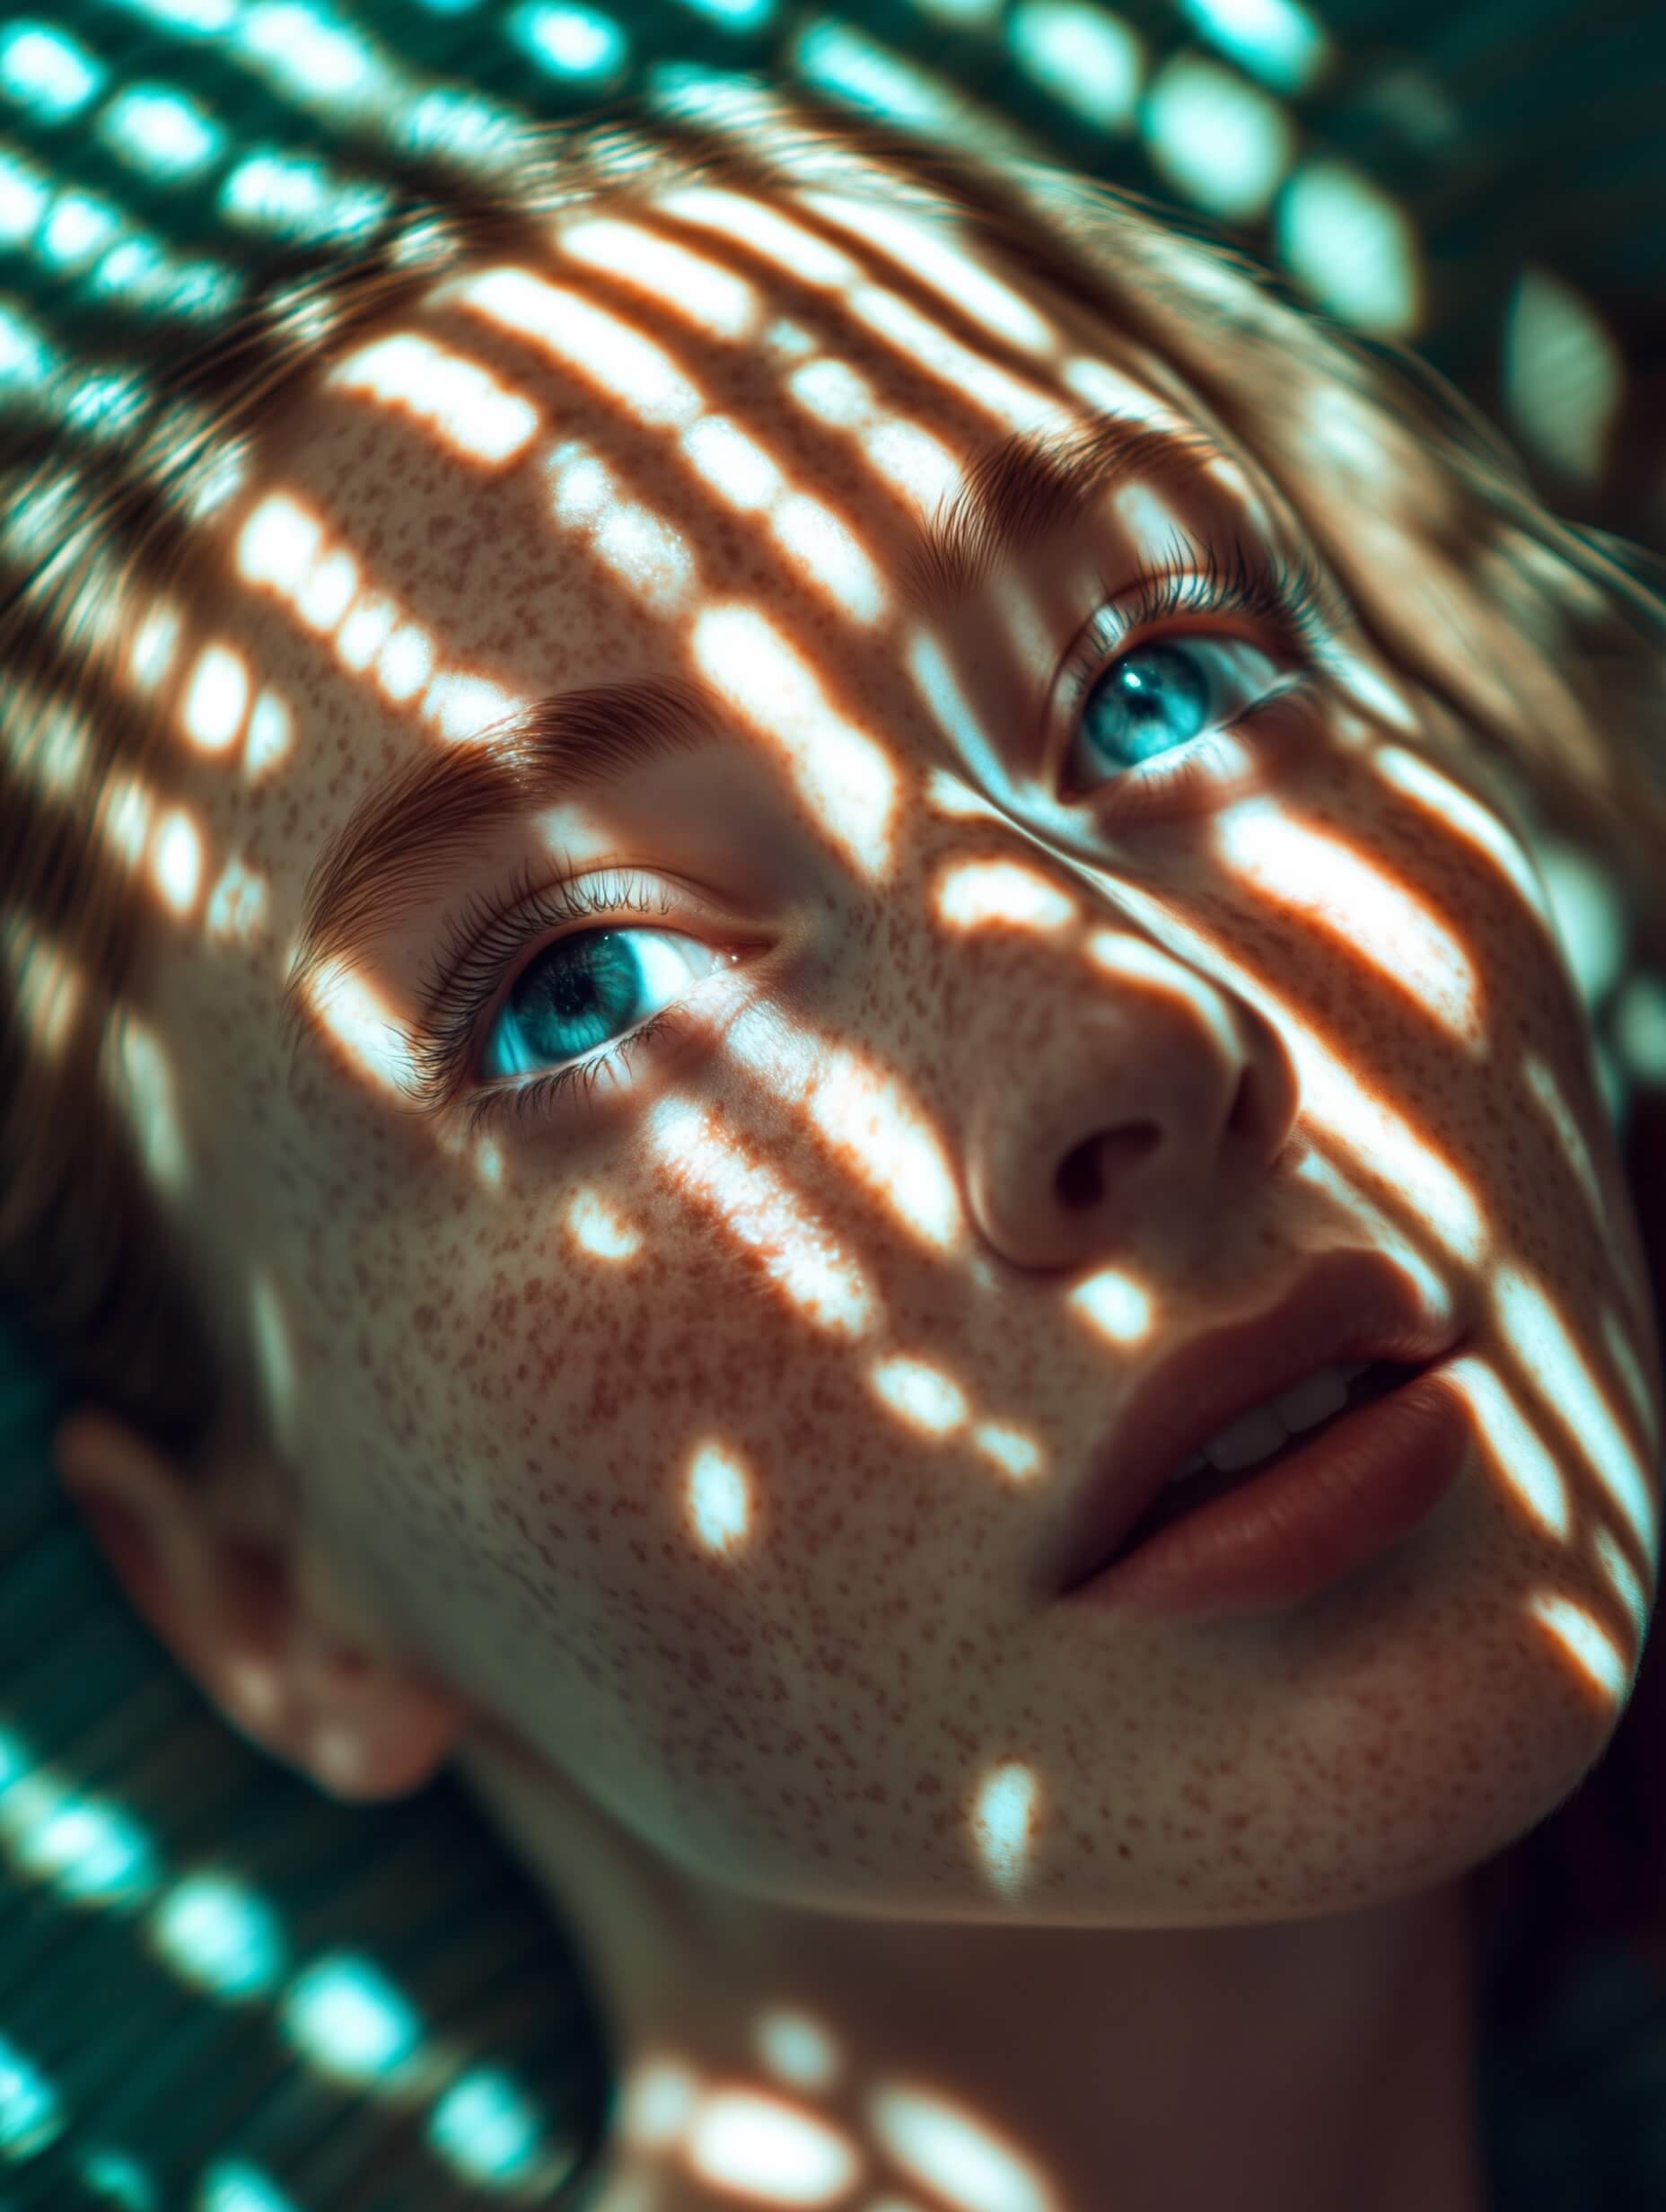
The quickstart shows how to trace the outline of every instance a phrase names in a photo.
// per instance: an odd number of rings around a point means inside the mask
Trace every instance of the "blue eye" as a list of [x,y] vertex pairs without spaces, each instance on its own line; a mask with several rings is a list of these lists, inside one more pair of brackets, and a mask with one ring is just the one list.
[[[739,961],[740,952],[689,933],[618,919],[618,911],[668,915],[686,907],[711,920],[704,902],[685,891],[676,895],[628,873],[563,884],[536,896],[529,875],[522,873],[509,904],[481,926],[469,912],[458,926],[428,981],[417,1022],[409,1096],[419,1112],[441,1111],[468,1079],[477,1056],[481,1081],[528,1074],[535,1079],[512,1088],[478,1089],[469,1102],[469,1135],[497,1113],[535,1114],[572,1082],[589,1085],[678,1023],[676,1001],[688,996],[697,981]],[[518,970],[507,994],[499,999],[503,978],[541,931],[595,916],[609,917],[609,926],[573,930],[543,944]]]
[[559,939],[544,948],[523,970],[488,1031],[480,1074],[487,1078],[547,1072],[549,1063],[572,1060],[617,1039],[619,1030],[641,1026],[645,1018],[670,998],[689,981],[680,956],[671,949],[672,943],[688,944],[715,964],[721,957],[681,933],[631,927],[583,931]]
[[1104,775],[1127,771],[1235,721],[1280,683],[1285,674],[1266,652],[1241,639],[1186,636],[1144,642],[1108,661],[1101,651],[1097,659],[1098,673],[1079,672],[1074,680],[1079,693],[1086,692],[1074,728],[1082,748],[1100,757]]

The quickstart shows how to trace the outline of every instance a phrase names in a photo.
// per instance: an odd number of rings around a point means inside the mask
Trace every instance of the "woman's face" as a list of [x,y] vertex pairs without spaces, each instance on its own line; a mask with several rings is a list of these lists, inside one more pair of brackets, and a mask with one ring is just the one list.
[[[743,1892],[847,1911],[1129,1926],[1267,1918],[1361,1906],[1488,1856],[1575,1786],[1615,1728],[1653,1589],[1660,1386],[1640,1253],[1578,999],[1469,734],[1373,647],[1345,601],[1330,609],[1330,663],[1210,750],[1210,734],[1302,663],[1268,613],[1174,611],[1118,640],[1142,569],[1199,566],[1181,540],[1305,553],[1301,517],[1160,365],[1083,307],[917,215],[700,196],[570,224],[539,265],[481,266],[446,282],[303,397],[223,518],[226,601],[190,638],[175,693],[197,889],[165,912],[158,997],[196,1222],[240,1287],[318,1531],[444,1678],[680,1868]],[[1272,1305],[1337,1248],[1390,1251],[1466,1339],[1476,1441],[1457,1486],[1413,1540],[1341,1585],[1252,1620],[1134,1622],[1061,1604],[1070,1518],[1134,1387],[1178,1346]],[[311,877],[401,779],[481,752],[464,740],[530,700],[589,691],[526,787],[468,841],[452,797],[324,881],[319,917],[364,939],[307,989],[292,1069],[282,997]],[[434,967],[457,954],[485,996],[443,1015],[465,1058],[454,1096],[416,1112],[416,1026]],[[1116,464],[1049,515],[1000,443],[1035,431]],[[993,1882],[982,1792],[1016,1762],[1036,1783],[1019,1890]],[[517,1111],[538,1077],[585,1061],[667,1008],[676,1025]],[[1013,540],[969,561],[978,484]],[[1170,687],[1153,718],[1118,667]],[[659,748],[629,742],[645,703]]]

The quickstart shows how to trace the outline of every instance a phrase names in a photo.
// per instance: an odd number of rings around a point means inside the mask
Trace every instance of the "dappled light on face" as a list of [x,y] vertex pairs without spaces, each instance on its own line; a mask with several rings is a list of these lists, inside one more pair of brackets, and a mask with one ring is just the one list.
[[887,596],[880,575],[846,527],[822,502],[791,489],[779,469],[760,446],[728,420],[709,415],[686,431],[681,443],[697,474],[723,504],[736,512],[763,515],[778,544],[811,587],[826,593],[852,619],[871,624],[887,610]]
[[816,421],[850,433],[867,470],[907,502],[925,512],[951,491],[960,476],[960,468],[947,446],[920,424],[903,419],[880,404],[870,382],[845,359],[824,354],[800,360],[783,381],[785,392]]
[[934,908],[945,928],[962,933],[992,922],[1014,929],[1054,933],[1079,917],[1080,906],[1033,868],[1005,859],[997,861],[964,862],[942,872]]
[[[808,190],[798,195],[800,202],[829,224],[885,255],[898,271],[934,290],[943,303],[980,324],[987,335],[1044,363],[1050,363],[1057,352],[1058,336],[1050,322],[956,245],[903,210],[831,191]],[[853,297],[860,298],[865,287],[859,284],[850,287]]]
[[898,1355],[876,1361],[869,1374],[874,1395],[900,1423],[933,1443],[942,1443],[969,1430],[971,1442],[1009,1476],[1025,1476],[1040,1467],[1044,1455],[1035,1440],[1004,1424],[973,1418],[973,1408],[960,1386],[940,1365]]
[[244,656],[227,645],[210,645],[198,654],[181,708],[182,727],[187,737],[206,755],[228,751],[241,733],[249,706],[250,680]]
[[1451,1265],[1482,1268],[1489,1244],[1487,1226],[1471,1184],[1443,1158],[1436,1139],[1395,1110],[1381,1084],[1368,1082],[1306,1022],[1290,999],[1238,961],[1219,942],[1167,911],[1159,914],[1146,893],[1125,884],[1120,894],[1135,912],[1149,909],[1154,932],[1171,949],[1187,954],[1204,972],[1217,975],[1276,1023],[1296,1066],[1308,1119],[1331,1141],[1337,1159],[1352,1163],[1363,1181],[1398,1194],[1421,1234],[1440,1244]]
[[[720,2077],[705,2078],[685,2059],[655,2054],[633,2067],[622,2086],[618,2110],[619,2141],[636,2154],[732,2195],[736,2206],[821,2207],[846,2201],[860,2184],[871,2191],[874,2212],[911,2206],[921,2190],[933,2203],[991,2212],[1069,2212],[1065,2200],[1012,2134],[928,2077],[899,2073],[855,2091],[862,2124],[861,2137],[807,2100],[848,2087],[849,2055],[833,2035],[808,2014],[760,2013],[752,2040],[759,2086],[742,2089]],[[1022,1774],[1014,1770],[994,1778],[984,1808],[993,1831],[1025,1795]]]
[[892,847],[902,788],[885,746],[836,711],[815,672],[767,618],[751,607],[737,603],[704,610],[691,625],[690,660],[706,682],[781,754],[803,797],[837,846],[851,872],[871,885],[889,879],[894,865]]
[[414,1072],[404,1029],[389,997],[366,978],[338,964],[322,970],[308,989],[309,1015],[331,1039],[348,1064],[391,1103],[409,1097]]
[[582,1189],[570,1200],[566,1217],[571,1240],[579,1253],[592,1260],[622,1260],[635,1258],[642,1249],[643,1235],[625,1224],[618,1213],[595,1190]]
[[1472,849],[1486,856],[1526,909],[1536,914],[1549,934],[1555,935],[1555,919],[1528,847],[1506,830],[1498,817],[1429,759],[1404,747],[1384,742],[1373,748],[1371,764],[1374,774],[1386,785],[1416,799],[1444,836],[1466,840]]
[[735,1063],[761,1077],[777,1103],[803,1115],[818,1132],[831,1163],[884,1203],[889,1216],[924,1250],[943,1260],[966,1257],[965,1219],[951,1162],[925,1111],[898,1075],[835,1036],[802,1023],[789,1026],[762,1012],[742,1011],[724,1032],[723,1049]]
[[1484,1001],[1477,969],[1455,935],[1417,895],[1359,851],[1346,847],[1329,831],[1308,828],[1273,799],[1249,799],[1222,812],[1213,838],[1224,864],[1272,906],[1300,915],[1310,930],[1329,934],[1377,971],[1472,1056],[1486,1050]]
[[548,356],[578,383],[601,393],[644,426],[684,428],[705,410],[700,391],[663,347],[570,285],[558,285],[520,268],[501,268],[451,280],[436,288],[430,300],[435,309],[457,306]]
[[649,1134],[668,1182],[696,1208],[718,1219],[734,1243],[752,1253],[794,1312],[814,1328],[846,1339],[864,1335],[874,1326],[877,1295],[869,1274],[840,1247],[801,1200],[786,1179],[732,1137],[718,1131],[704,1110],[687,1099],[672,1095],[658,1101],[648,1111]]
[[863,2161],[855,2149],[837,2129],[810,2112],[757,2091],[715,2087],[699,2098],[682,2135],[683,2158],[688,2172],[708,2186],[733,2192],[740,2203],[750,2198],[781,2206],[832,2204],[848,2193],[860,2177]]
[[[618,299],[621,287],[717,347],[757,338],[767,313],[758,289],[721,260],[725,240],[793,268],[917,378],[936,378],[971,413],[1011,429],[1075,432],[1089,392],[1132,426],[1172,421],[1171,410],[1116,368],[1072,350],[1045,317],[935,225],[831,191],[799,194],[801,219],[726,192],[662,197],[655,212],[711,238],[706,255],[614,215],[586,215],[557,235],[556,249]],[[653,513],[585,438],[564,435],[544,458],[552,525],[680,634],[688,665],[790,785],[856,882],[878,890],[896,878],[903,793],[895,741],[837,705],[818,663],[762,605],[697,598],[691,534]],[[842,517],[796,488],[783,458],[731,408],[712,412],[691,367],[620,311],[521,265],[448,276],[427,300],[476,314],[510,343],[538,349],[647,437],[674,440],[692,483],[723,513],[768,534],[802,592],[828,599],[847,623],[873,625],[890,607],[880,568]],[[1300,1071],[1311,1128],[1337,1147],[1330,1172],[1352,1218],[1381,1216],[1372,1186],[1407,1201],[1445,1256],[1480,1267],[1486,1230],[1472,1193],[1439,1150],[1214,931],[1190,927],[1137,882],[1074,856],[1065,869],[1147,921],[1154,940],[1090,926],[1078,957],[1113,988],[1179,995],[1206,1030],[1222,1030],[1224,1004],[1174,955],[1187,955],[1276,1022]],[[1479,986],[1472,961],[1425,901],[1378,864],[1265,797],[1221,810],[1212,831],[1223,874],[1369,966],[1451,1038],[1478,1050]],[[954,1167],[941,1137],[894,1074],[807,1025],[794,1029],[758,1009],[725,1023],[722,1050],[779,1105],[799,1109],[830,1161],[922,1249],[944,1260],[970,1259]],[[275,487],[256,505],[238,540],[239,571],[337,643],[343,665],[411,703],[438,737],[479,741],[515,697],[460,664],[295,500]],[[638,1134],[666,1184],[756,1258],[783,1301],[820,1330],[872,1339],[884,1310],[869,1272],[775,1165],[679,1091],[644,1107]],[[448,437],[461,459],[500,463],[526,454],[543,410],[454,349],[401,334],[361,349],[333,373],[334,386]],[[811,333],[778,351],[778,389],[819,426],[850,438],[871,493],[906,491],[916,513],[940,504],[962,470],[949,444],[879,395],[872,374]],[[903,647],[921,705],[974,785],[933,776],[937,812],[985,817],[1040,845],[1067,817],[1039,792],[1027,831],[974,786],[1011,797],[1010,741],[943,631],[920,624]],[[871,1354],[873,1402],[925,1443],[981,1435],[1009,1473],[1039,1464],[1039,1445],[925,1351],[895,1346]],[[1053,856],[1048,870],[1008,858],[960,862],[939,873],[933,913],[946,938],[1061,935],[1084,918]],[[346,1060],[387,1097],[409,1091],[399,1008],[371,977],[336,969],[313,986],[311,1008]],[[1130,1354],[1158,1320],[1141,1285],[1123,1269],[1101,1269],[1074,1285],[1074,1311],[1094,1339]],[[223,645],[205,648],[183,719],[202,752],[229,750],[244,711],[249,679]],[[1057,647],[1045,602],[1012,573],[1000,578],[986,636],[1031,681]],[[1175,492],[1135,479],[1109,491],[1103,514],[1128,543],[1178,541],[1189,518]],[[569,1234],[596,1262],[640,1251],[636,1224],[574,1207]],[[174,820],[158,891],[179,912],[189,910],[204,862]],[[1272,521],[1244,471],[1221,455],[1205,471],[1260,537]],[[748,1520],[741,1462],[729,1462],[722,1524],[732,1538]],[[474,1146],[480,1186],[502,1188],[504,1157],[495,1137]],[[1255,741],[1240,736],[1222,747],[1232,774],[1255,772]],[[1355,660],[1355,696],[1379,680]]]
[[204,853],[201,836],[190,814],[176,807],[157,818],[151,850],[150,873],[162,905],[177,917],[189,914],[197,905],[203,871]]
[[739,343],[755,336],[762,312],[757,289],[738,276],[684,246],[658,236],[642,225],[610,217],[592,217],[557,226],[555,235],[561,252],[615,280],[641,286],[657,306],[674,313],[707,336]]
[[621,496],[607,464],[578,441],[564,441],[543,462],[553,492],[555,516],[575,545],[593,554],[608,571],[657,614],[669,617],[692,603],[695,576],[692,552],[685,537],[640,502]]
[[891,288],[866,283],[855,288],[846,302],[851,314],[922,369],[939,376],[946,386],[984,408],[993,419],[1013,430],[1065,433],[1077,426],[1074,414],[1058,399],[1046,397],[1035,384],[1020,380],[962,342]]
[[192,1149],[187,1140],[181,1114],[174,1058],[153,1026],[129,1007],[124,1016],[118,1038],[118,1069],[111,1069],[107,1057],[101,1072],[119,1079],[118,1100],[127,1109],[145,1178],[159,1193],[178,1200],[185,1198],[195,1180]]
[[860,264],[787,213],[739,192],[700,185],[656,195],[653,206],[689,226],[709,229],[719,239],[741,244],[796,283],[815,289],[843,292],[860,278]]
[[269,883],[264,873],[249,866],[240,856],[234,855],[226,860],[221,874],[209,888],[203,908],[202,931],[204,943],[219,947],[253,947],[264,941],[269,928],[270,912]]
[[[322,523],[286,494],[275,491],[263,496],[240,529],[233,554],[235,569],[250,584],[267,587],[283,600],[316,633],[351,628],[355,609],[367,597],[374,611],[374,636],[380,640],[372,661],[363,659],[364,631],[353,633],[357,672],[370,672],[388,700],[402,705],[425,693],[424,707],[440,725],[447,719],[455,695],[442,692],[433,641],[422,626],[404,619],[384,592],[360,592],[358,565],[343,547],[328,541]],[[471,694],[483,709],[501,711],[511,703],[504,692],[479,686],[470,678]],[[448,715],[432,713],[443,697]]]
[[[1648,1473],[1614,1418],[1610,1399],[1591,1371],[1588,1354],[1575,1340],[1556,1300],[1542,1281],[1517,1264],[1499,1269],[1495,1303],[1500,1326],[1552,1424],[1564,1432],[1565,1458],[1584,1461],[1645,1554],[1658,1565],[1657,1516]],[[1564,1507],[1556,1512],[1556,1533],[1571,1534],[1572,1514]],[[1641,1379],[1628,1364],[1620,1372],[1635,1386]],[[1634,1411],[1646,1416],[1646,1398],[1640,1395]],[[1613,1316],[1603,1317],[1612,1330]]]
[[538,410],[478,364],[417,333],[404,332],[375,341],[344,358],[321,379],[324,388],[364,394],[433,430],[445,444],[468,459],[502,466],[519,458],[541,427]]

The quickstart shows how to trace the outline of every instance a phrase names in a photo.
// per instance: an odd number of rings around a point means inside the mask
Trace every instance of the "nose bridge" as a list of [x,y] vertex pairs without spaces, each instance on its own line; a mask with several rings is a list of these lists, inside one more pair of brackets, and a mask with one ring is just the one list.
[[983,1234],[1013,1258],[1058,1265],[1110,1227],[1136,1239],[1153,1216],[1207,1220],[1211,1189],[1236,1165],[1222,1154],[1227,1136],[1245,1139],[1236,1168],[1272,1156],[1289,1132],[1297,1102],[1290,1062],[1197,962],[1162,944],[1146,921],[1117,900],[1114,883],[1005,821],[946,827],[922,865],[922,897],[940,944],[941,1093],[961,1160],[971,1212]]

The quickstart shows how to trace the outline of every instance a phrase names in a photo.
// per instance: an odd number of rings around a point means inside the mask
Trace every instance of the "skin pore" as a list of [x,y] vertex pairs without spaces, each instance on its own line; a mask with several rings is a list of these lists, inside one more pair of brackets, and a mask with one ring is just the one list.
[[[1577,996],[1476,742],[1334,603],[1328,664],[1230,740],[1193,784],[1164,783],[1208,718],[1176,719],[1145,770],[1115,756],[1114,632],[1073,699],[1060,664],[1183,537],[1303,547],[1301,516],[1161,361],[941,220],[751,198],[612,208],[555,231],[546,263],[455,272],[297,400],[223,514],[224,602],[197,612],[171,683],[177,807],[200,851],[200,896],[159,908],[145,1019],[164,1045],[194,1245],[231,1311],[256,1314],[291,1502],[272,1462],[227,1448],[197,1487],[101,1418],[61,1431],[62,1471],[150,1620],[237,1726],[346,1800],[402,1794],[450,1763],[580,1937],[623,2074],[621,2118],[601,2178],[606,2212],[779,2203],[1479,2212],[1466,1876],[1568,1796],[1618,1726],[1653,1596],[1662,1392],[1641,1248]],[[1277,1304],[1320,1255],[1381,1249],[1464,1331],[1476,1440],[1462,1478],[1413,1539],[1306,1603],[1210,1625],[1085,1616],[1058,1603],[1070,1514],[1136,1381],[1179,1347]],[[460,856],[418,841],[400,873],[415,908],[312,993],[291,1071],[281,993],[320,856],[377,790],[527,700],[624,681],[697,686],[718,720],[712,740],[510,815]],[[1013,430],[1067,436],[1109,418],[1155,447],[1078,514],[919,608],[916,531]],[[503,940],[458,1098],[414,1113],[408,1057],[426,973],[466,908],[624,875],[631,902]],[[1143,634],[1253,649],[1197,656],[1230,718],[1295,662],[1265,614],[1178,612]],[[520,1117],[469,1110],[676,1005],[680,1024]],[[557,1049],[529,983],[588,982],[619,1018]],[[608,971],[551,949],[602,926],[641,931],[638,965]],[[226,741],[204,684],[232,667],[254,702]],[[794,230],[798,277],[766,249],[762,217]],[[995,1816],[1010,1776],[1029,1792],[1017,1832]]]

